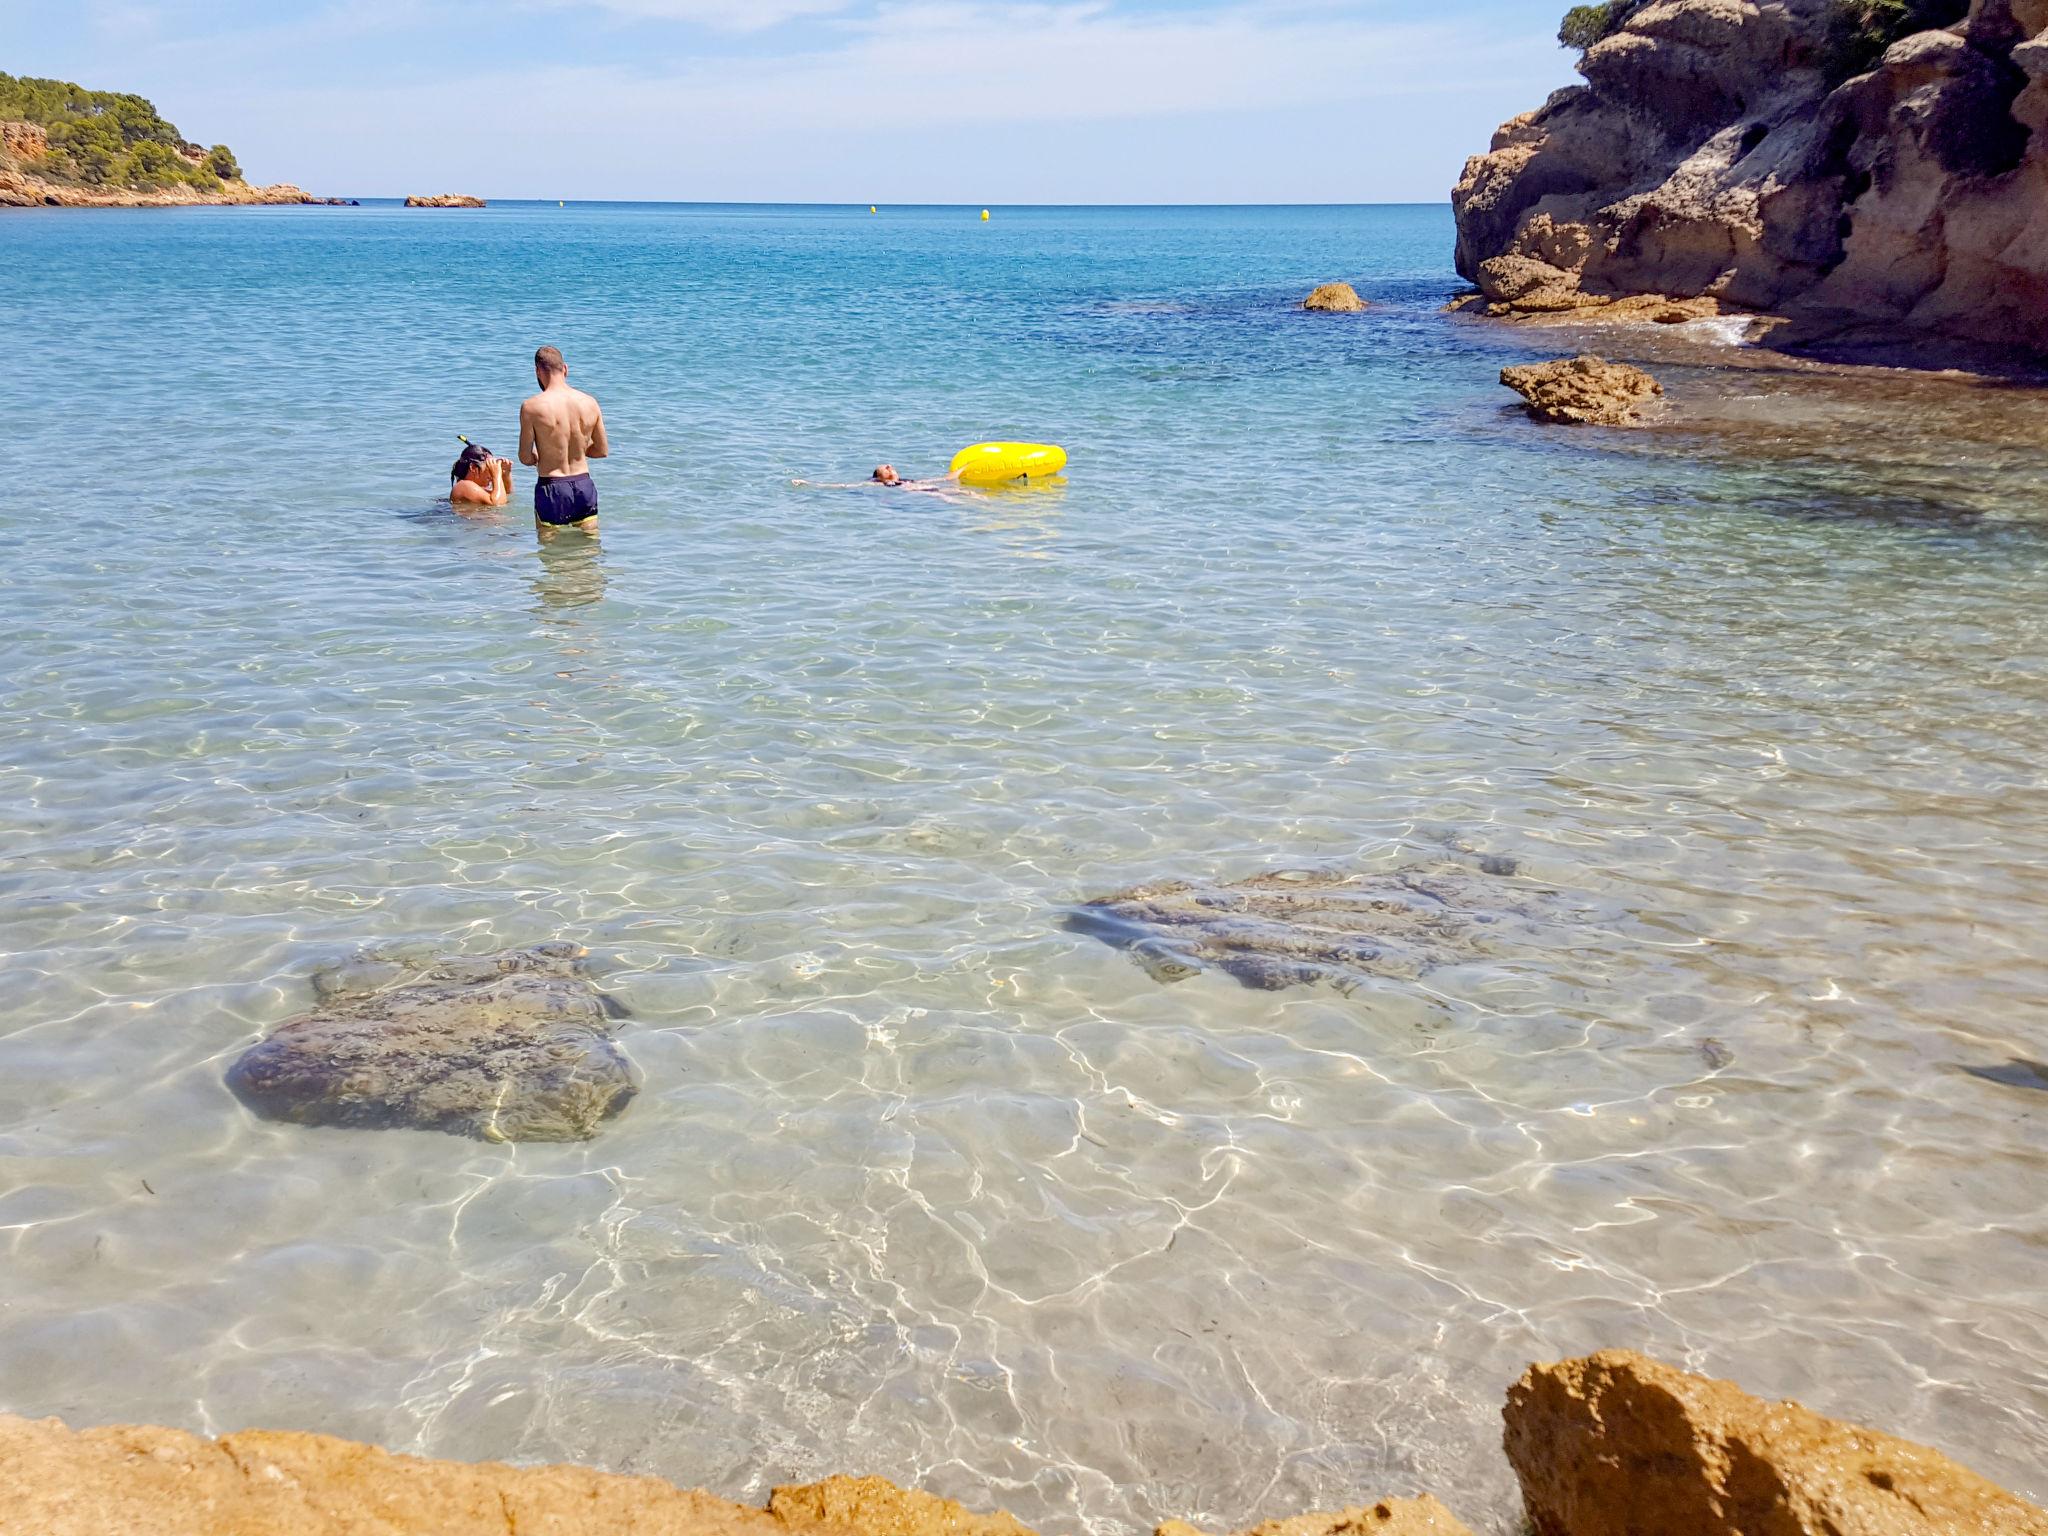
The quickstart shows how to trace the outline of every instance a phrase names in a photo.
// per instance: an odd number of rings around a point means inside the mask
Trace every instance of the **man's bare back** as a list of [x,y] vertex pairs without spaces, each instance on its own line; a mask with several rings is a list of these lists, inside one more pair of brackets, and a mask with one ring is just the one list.
[[596,493],[589,480],[589,460],[608,457],[609,445],[601,408],[594,397],[569,385],[566,366],[553,348],[543,348],[536,356],[536,377],[542,389],[521,404],[519,462],[538,470],[535,498],[536,517],[543,527],[572,526],[594,532],[596,519]]
[[520,462],[537,469],[542,478],[589,473],[589,459],[607,457],[608,448],[601,408],[593,396],[567,385],[565,376],[558,375],[551,386],[521,402]]

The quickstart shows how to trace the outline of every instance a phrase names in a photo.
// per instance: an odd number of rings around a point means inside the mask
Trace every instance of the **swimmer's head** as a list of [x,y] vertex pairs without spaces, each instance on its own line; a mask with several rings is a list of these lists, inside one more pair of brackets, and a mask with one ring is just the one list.
[[451,484],[467,479],[482,484],[488,483],[489,466],[493,457],[487,448],[472,443],[464,447],[451,469]]
[[901,483],[901,477],[892,465],[884,464],[877,467],[873,472],[872,477],[873,481],[886,486],[893,486]]

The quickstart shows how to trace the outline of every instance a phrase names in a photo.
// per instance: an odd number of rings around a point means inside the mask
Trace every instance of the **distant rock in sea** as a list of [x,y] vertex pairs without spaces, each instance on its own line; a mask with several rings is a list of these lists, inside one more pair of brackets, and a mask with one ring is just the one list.
[[2048,198],[2048,0],[1934,0],[1882,7],[1842,0],[1607,0],[1572,10],[1562,36],[1584,50],[1579,68],[1586,80],[1500,127],[1488,152],[1471,158],[1453,194],[1459,267],[1498,315],[1593,308],[1624,295],[1705,296],[1796,322],[1774,340],[1897,340],[1950,349],[1967,340],[2048,354],[2048,240],[2041,237]]
[[1543,421],[1562,424],[1622,426],[1638,422],[1642,405],[1663,394],[1662,386],[1643,369],[1583,354],[1572,358],[1503,368],[1499,382],[1525,397],[1531,414]]
[[1066,926],[1130,953],[1155,979],[1168,984],[1213,967],[1260,991],[1321,982],[1345,991],[1372,977],[1412,980],[1440,967],[1493,955],[1496,935],[1513,930],[1532,940],[1545,902],[1540,892],[1507,882],[1516,869],[1513,860],[1490,855],[1476,868],[1447,860],[1379,873],[1350,874],[1328,870],[1283,870],[1223,885],[1173,881],[1140,886],[1083,903],[1070,912]]
[[227,1073],[230,1088],[264,1117],[307,1125],[440,1130],[495,1141],[566,1141],[588,1139],[635,1095],[636,1080],[608,1025],[619,1009],[581,973],[581,948],[566,942],[477,957],[372,954],[314,977],[319,1004],[244,1053]]
[[483,208],[488,206],[486,200],[472,196],[453,194],[444,194],[432,196],[409,196],[404,200],[407,208]]
[[1309,311],[1350,313],[1364,310],[1367,306],[1349,283],[1333,282],[1321,285],[1314,289],[1303,302],[1302,308]]

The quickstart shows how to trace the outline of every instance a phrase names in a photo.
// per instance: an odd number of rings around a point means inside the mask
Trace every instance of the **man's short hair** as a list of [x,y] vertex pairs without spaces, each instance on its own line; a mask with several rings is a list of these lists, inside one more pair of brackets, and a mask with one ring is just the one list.
[[566,374],[566,364],[562,355],[558,348],[550,345],[540,347],[535,354],[534,361],[536,370],[550,375],[557,374]]

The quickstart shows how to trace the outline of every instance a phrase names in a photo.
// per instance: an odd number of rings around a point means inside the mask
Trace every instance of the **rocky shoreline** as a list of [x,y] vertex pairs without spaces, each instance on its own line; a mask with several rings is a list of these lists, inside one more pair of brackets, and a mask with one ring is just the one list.
[[[58,1421],[0,1417],[0,1521],[13,1536],[94,1536],[145,1529],[155,1536],[336,1536],[373,1530],[388,1536],[496,1536],[524,1530],[590,1536],[1036,1536],[1020,1521],[871,1477],[834,1476],[817,1483],[777,1487],[762,1510],[658,1480],[569,1466],[519,1467],[424,1460],[318,1434],[253,1430],[208,1438],[164,1427],[68,1428]],[[1686,1373],[1627,1350],[1530,1367],[1508,1392],[1502,1446],[1519,1480],[1528,1527],[1538,1536],[1858,1536],[2048,1536],[2048,1513],[1986,1481],[1935,1450],[1820,1416],[1795,1403],[1766,1403],[1727,1383]],[[1473,1536],[1445,1505],[1427,1494],[1268,1521],[1239,1536]],[[1156,1536],[1203,1536],[1193,1525],[1168,1519]]]
[[53,181],[17,170],[0,167],[0,207],[121,208],[214,206],[307,205],[321,202],[293,184],[254,186],[244,182],[223,182],[218,192],[186,186],[155,190],[124,188],[94,188]]
[[1617,0],[1599,10],[1605,32],[1587,45],[1579,67],[1586,80],[1500,127],[1487,153],[1472,157],[1452,195],[1458,230],[1457,265],[1496,316],[1596,310],[1632,296],[1702,299],[1781,318],[1771,345],[1917,343],[1923,360],[1988,349],[2048,357],[2048,0],[1954,0],[1955,23],[1899,38],[1860,74],[1841,76],[1840,0]]

